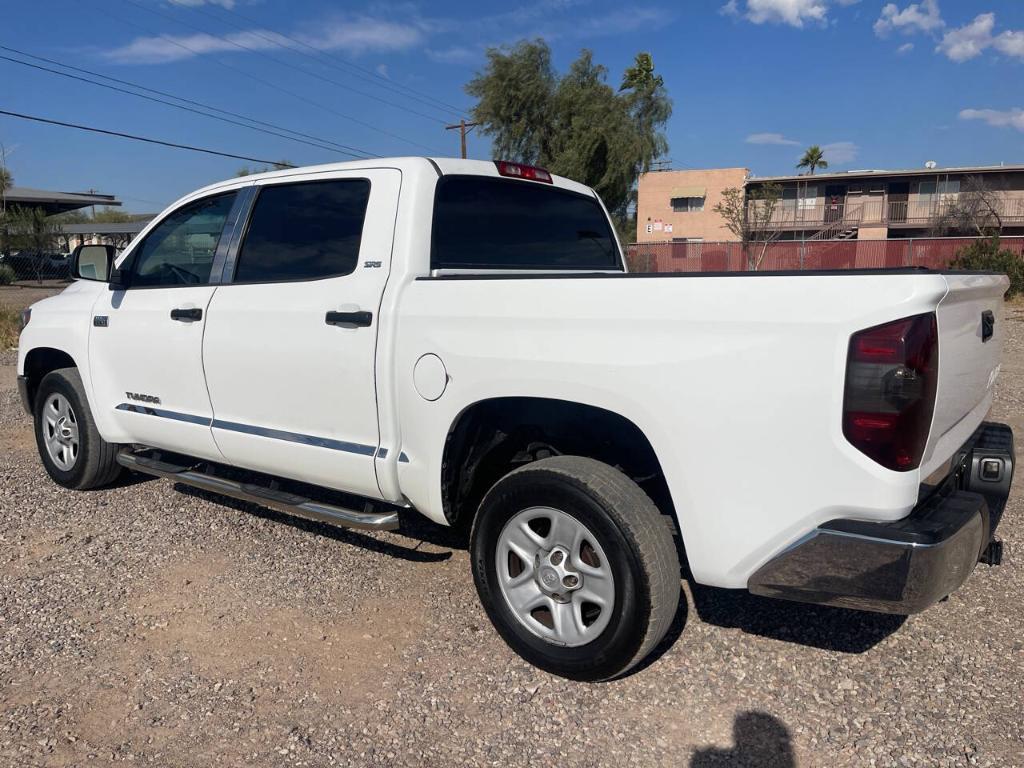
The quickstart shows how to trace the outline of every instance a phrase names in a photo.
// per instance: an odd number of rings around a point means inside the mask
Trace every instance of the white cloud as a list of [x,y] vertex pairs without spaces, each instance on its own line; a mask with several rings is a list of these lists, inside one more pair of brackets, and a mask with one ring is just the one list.
[[903,44],[897,49],[897,53],[902,55],[911,52],[914,48],[914,43],[908,42]]
[[995,13],[984,13],[976,16],[974,20],[963,26],[948,31],[943,37],[936,50],[955,62],[963,62],[977,57],[988,47],[993,43],[992,33],[995,25]]
[[801,29],[806,23],[824,24],[826,20],[828,7],[826,0],[746,0],[746,10],[744,17],[755,24],[772,23],[783,23]]
[[788,146],[799,145],[801,142],[785,137],[779,133],[766,132],[764,133],[755,133],[746,137],[745,143],[760,145],[771,145]]
[[718,8],[721,15],[745,19],[755,24],[773,23],[786,24],[801,29],[807,24],[822,27],[828,24],[828,9],[832,5],[845,7],[857,4],[861,0],[729,0]]
[[959,118],[963,120],[980,120],[994,127],[1011,127],[1024,133],[1024,109],[1015,108],[1008,110],[982,109],[965,109],[960,111]]
[[876,35],[883,37],[895,30],[903,34],[928,33],[936,31],[945,26],[939,10],[937,0],[923,0],[919,3],[912,3],[902,10],[894,3],[888,3],[882,9],[881,15],[873,27]]
[[446,48],[439,49],[427,48],[425,52],[428,57],[437,62],[452,64],[469,64],[477,61],[483,55],[483,48],[477,48],[456,45]]
[[205,5],[216,5],[230,10],[236,5],[235,0],[168,0],[173,5],[177,5],[187,7],[193,7]]
[[376,65],[375,70],[380,76],[385,78],[390,79],[388,64],[383,63]]
[[[266,50],[278,47],[288,47],[289,41],[272,31],[255,29],[234,33],[220,37],[204,33],[178,36],[140,37],[125,45],[111,50],[104,55],[116,62],[143,64],[168,62],[191,58],[198,55],[222,52],[236,52],[242,49]],[[323,24],[315,34],[291,34],[317,50],[340,50],[354,55],[369,51],[386,51],[405,50],[419,43],[422,38],[422,31],[414,25],[369,18],[359,18]]]
[[842,165],[853,162],[857,158],[859,151],[859,147],[855,143],[847,141],[843,141],[826,144],[821,147],[824,156],[831,166]]
[[1020,58],[1024,58],[1024,31],[1005,31],[994,38],[993,44],[995,48],[1004,54],[1013,57]]

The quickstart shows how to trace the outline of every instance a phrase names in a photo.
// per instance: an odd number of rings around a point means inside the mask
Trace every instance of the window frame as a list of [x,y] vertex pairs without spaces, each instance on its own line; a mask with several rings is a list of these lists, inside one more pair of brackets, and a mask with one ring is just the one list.
[[[565,273],[622,272],[626,271],[622,249],[608,212],[600,198],[594,193],[586,194],[550,184],[483,174],[461,173],[441,175],[436,181],[432,203],[429,265],[431,273],[442,272],[474,272],[484,271],[490,273],[502,272],[524,274],[532,272],[539,273],[561,272]],[[521,265],[517,266],[476,264],[472,265],[449,265],[440,263],[437,257],[437,230],[438,196],[445,183],[466,179],[484,179],[498,184],[519,185],[530,184],[565,195],[578,197],[596,205],[601,214],[614,249],[615,264],[603,267],[590,266],[580,267],[559,265],[547,267],[532,265]]]
[[308,277],[271,280],[236,281],[238,267],[251,227],[259,199],[266,189],[284,187],[293,187],[305,185],[358,181],[366,182],[368,189],[366,206],[363,213],[363,227],[365,227],[367,214],[372,203],[373,191],[373,180],[367,176],[333,176],[328,178],[306,179],[300,181],[280,180],[276,179],[253,186],[254,193],[244,214],[244,220],[239,228],[240,235],[237,242],[228,256],[222,286],[239,285],[267,285],[291,283],[316,282],[350,276],[357,272],[359,265],[359,257],[362,250],[363,232],[361,227],[359,248],[353,268],[349,271],[316,277]]
[[[116,271],[122,274],[126,280],[123,290],[142,290],[165,289],[196,288],[220,285],[222,280],[221,271],[218,267],[218,254],[226,245],[225,236],[230,241],[236,223],[232,223],[232,214],[243,198],[244,185],[215,191],[192,198],[169,210],[153,222],[143,237],[138,238],[124,254],[119,265],[112,266],[110,272]],[[152,235],[170,218],[184,209],[201,202],[226,195],[235,195],[214,250],[214,258],[208,280],[193,284],[180,283],[149,285],[137,285],[132,282],[135,272],[136,263],[143,248]]]
[[[705,209],[706,197],[676,197],[670,199],[670,207],[674,213],[691,213],[704,212]],[[685,207],[677,207],[676,201],[685,201]],[[692,202],[693,201],[699,201],[699,207]]]

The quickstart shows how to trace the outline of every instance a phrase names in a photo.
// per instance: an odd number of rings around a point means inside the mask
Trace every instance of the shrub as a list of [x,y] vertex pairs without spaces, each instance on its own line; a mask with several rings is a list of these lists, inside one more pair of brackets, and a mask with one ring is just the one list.
[[980,239],[960,250],[951,264],[952,269],[993,271],[1006,274],[1010,280],[1010,286],[1006,294],[1007,299],[1024,292],[1024,257],[1009,250],[1000,248],[999,238],[997,236],[990,239]]
[[20,327],[20,313],[16,311],[0,306],[0,351],[16,346],[18,342]]
[[0,264],[0,285],[10,285],[16,280],[16,274],[13,268],[5,264]]

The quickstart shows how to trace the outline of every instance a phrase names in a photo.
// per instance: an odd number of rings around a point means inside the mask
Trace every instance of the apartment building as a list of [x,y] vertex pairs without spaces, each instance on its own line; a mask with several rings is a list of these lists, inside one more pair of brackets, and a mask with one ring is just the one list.
[[[767,177],[743,175],[742,182],[747,195],[770,182],[781,187],[781,197],[766,225],[783,240],[863,240],[920,237],[935,233],[936,226],[970,196],[986,214],[989,224],[998,224],[1005,235],[1024,235],[1024,165],[1009,165],[939,168],[930,164],[920,169],[853,171]],[[706,196],[703,205],[677,202],[676,192],[696,193],[703,189],[709,196],[727,186],[736,186],[737,175],[744,169],[717,169],[713,170],[652,172],[641,176],[638,195],[638,242],[663,242],[695,240],[736,240],[713,209],[714,203]],[[690,207],[700,210],[701,217],[689,217]],[[712,179],[726,179],[728,183],[712,186]],[[665,222],[672,223],[666,233]]]

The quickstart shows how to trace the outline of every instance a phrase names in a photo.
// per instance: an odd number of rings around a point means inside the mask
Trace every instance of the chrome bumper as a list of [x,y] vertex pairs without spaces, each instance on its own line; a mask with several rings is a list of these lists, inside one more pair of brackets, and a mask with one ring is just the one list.
[[[931,490],[907,518],[891,523],[877,523],[839,518],[822,525],[762,566],[748,581],[749,591],[760,595],[865,610],[902,614],[917,613],[959,588],[970,575],[992,538],[993,530],[1007,498],[1014,465],[1013,434],[1008,426],[985,422],[957,454],[950,473],[939,486]],[[984,477],[985,461],[1000,461],[1003,470],[998,477]]]

